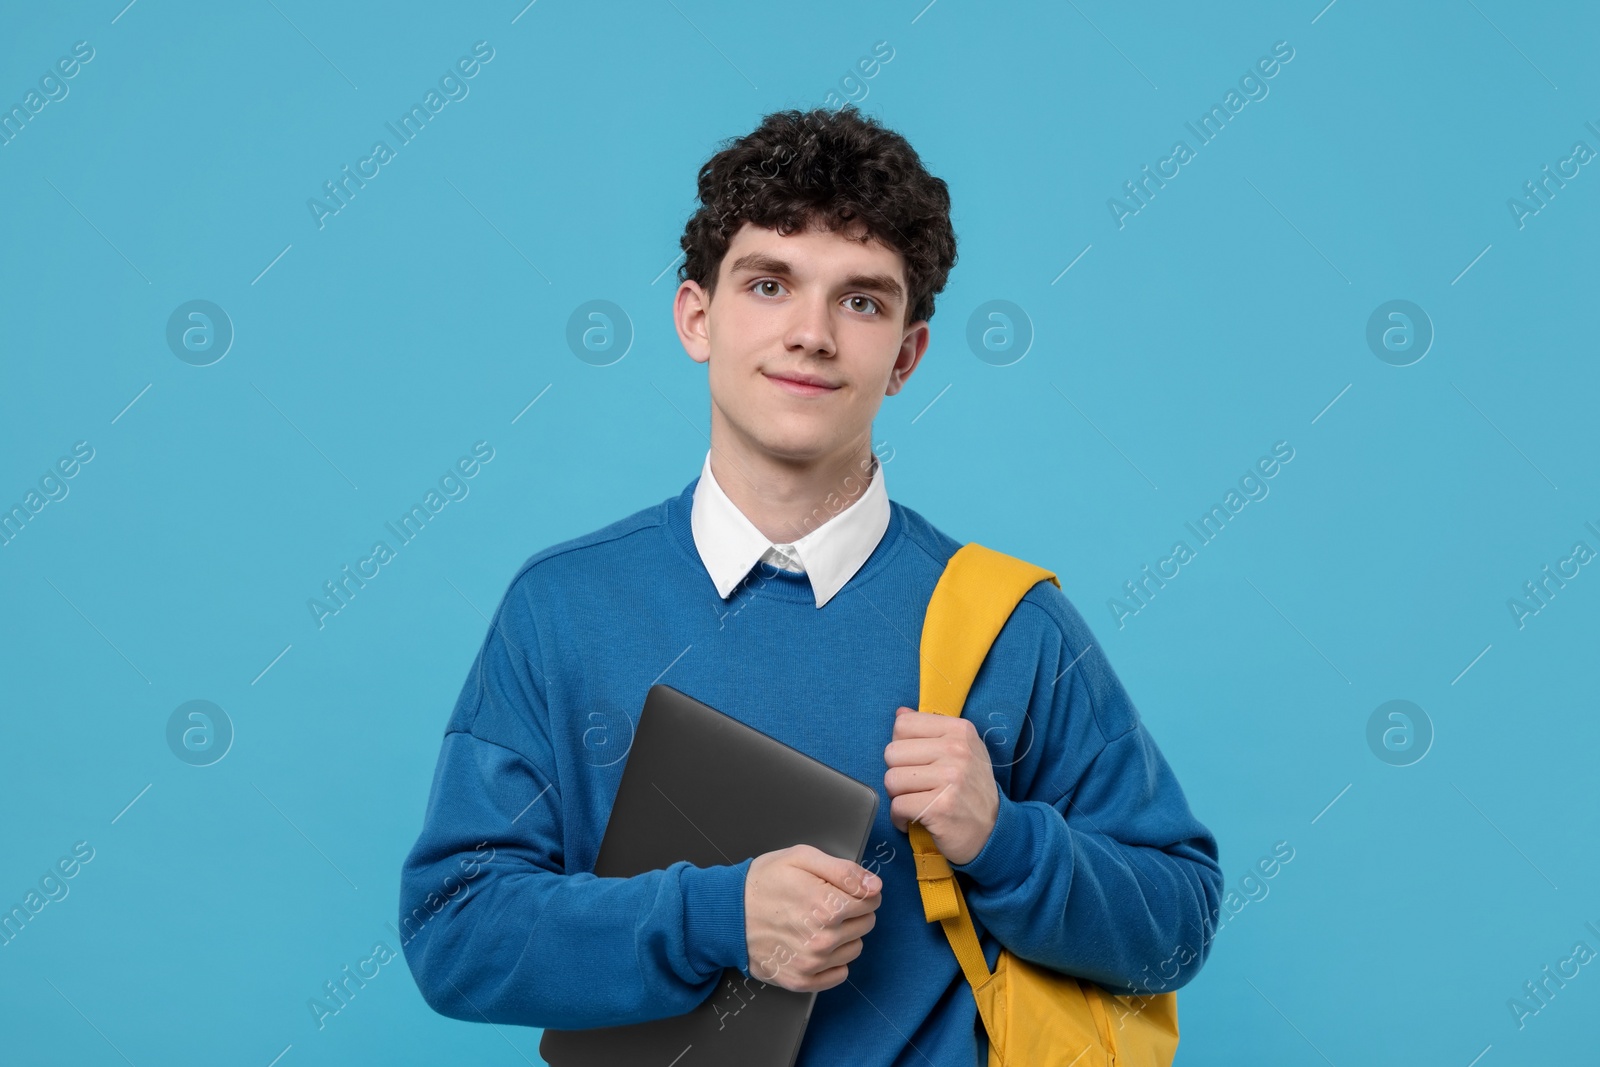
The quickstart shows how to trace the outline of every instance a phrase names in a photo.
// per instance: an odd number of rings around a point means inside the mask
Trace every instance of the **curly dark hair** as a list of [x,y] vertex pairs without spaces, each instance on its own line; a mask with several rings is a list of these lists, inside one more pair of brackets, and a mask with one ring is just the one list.
[[678,272],[678,280],[692,279],[713,294],[720,264],[734,235],[745,221],[788,235],[814,225],[836,233],[864,223],[868,235],[900,253],[904,260],[909,291],[905,324],[933,317],[935,295],[941,291],[956,260],[956,240],[950,219],[950,199],[945,181],[929,174],[906,139],[850,105],[835,112],[824,109],[771,112],[750,134],[729,141],[699,169],[698,208],[688,221],[680,243],[687,257]]

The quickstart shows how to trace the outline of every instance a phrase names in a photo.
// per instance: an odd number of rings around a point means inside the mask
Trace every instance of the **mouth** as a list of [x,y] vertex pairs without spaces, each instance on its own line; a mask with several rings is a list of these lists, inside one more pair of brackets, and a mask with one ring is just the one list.
[[791,375],[766,374],[765,376],[780,388],[794,395],[803,396],[819,396],[837,390],[840,386],[814,376],[801,374]]

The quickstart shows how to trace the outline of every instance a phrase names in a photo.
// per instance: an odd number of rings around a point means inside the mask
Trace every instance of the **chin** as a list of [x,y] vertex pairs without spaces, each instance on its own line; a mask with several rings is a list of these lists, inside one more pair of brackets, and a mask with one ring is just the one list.
[[800,462],[813,460],[827,453],[835,444],[833,434],[826,432],[828,428],[810,424],[810,420],[792,420],[777,418],[758,422],[751,437],[762,451],[785,460]]
[[757,443],[761,449],[770,455],[787,461],[798,462],[812,461],[823,455],[827,451],[825,442],[814,439],[757,437]]

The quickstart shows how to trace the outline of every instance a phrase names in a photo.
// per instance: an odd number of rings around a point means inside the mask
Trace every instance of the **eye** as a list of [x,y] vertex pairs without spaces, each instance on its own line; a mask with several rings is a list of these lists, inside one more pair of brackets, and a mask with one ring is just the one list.
[[[879,310],[877,303],[873,298],[863,295],[858,294],[847,298],[852,310],[867,314],[876,314]],[[869,306],[865,307],[857,306],[857,302],[862,302]]]
[[770,292],[762,287],[770,286],[781,291],[783,287],[780,283],[773,279],[761,279],[753,283],[751,288],[760,295],[769,296],[777,296],[778,292]]

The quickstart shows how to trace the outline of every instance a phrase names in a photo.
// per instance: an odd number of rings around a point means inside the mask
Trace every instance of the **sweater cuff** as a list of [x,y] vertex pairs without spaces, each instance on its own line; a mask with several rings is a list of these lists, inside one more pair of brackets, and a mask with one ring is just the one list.
[[953,870],[965,873],[980,887],[991,890],[1004,890],[1020,885],[1035,869],[1039,848],[1035,818],[1023,805],[1010,799],[1002,788],[999,792],[999,806],[995,824],[987,840],[977,855],[965,864],[949,864]]
[[685,914],[685,955],[696,971],[710,975],[733,966],[748,976],[748,958],[744,901],[746,876],[753,857],[734,865],[721,865],[703,868],[685,864],[680,874]]

